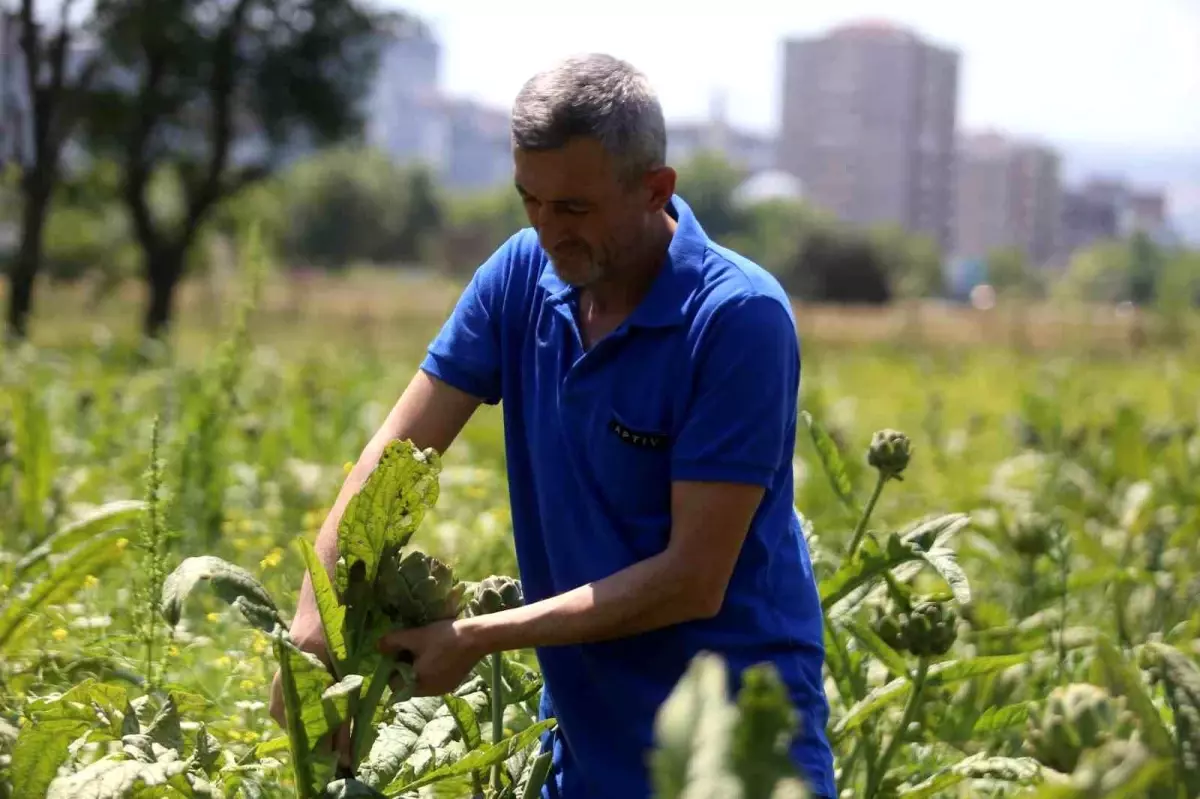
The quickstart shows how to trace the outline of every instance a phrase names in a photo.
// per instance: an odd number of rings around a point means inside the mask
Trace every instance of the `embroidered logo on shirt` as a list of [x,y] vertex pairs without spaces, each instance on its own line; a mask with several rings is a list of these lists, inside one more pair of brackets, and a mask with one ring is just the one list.
[[669,442],[668,435],[636,431],[629,428],[614,417],[610,419],[608,426],[610,431],[616,435],[623,441],[634,446],[649,449],[659,450],[665,448]]

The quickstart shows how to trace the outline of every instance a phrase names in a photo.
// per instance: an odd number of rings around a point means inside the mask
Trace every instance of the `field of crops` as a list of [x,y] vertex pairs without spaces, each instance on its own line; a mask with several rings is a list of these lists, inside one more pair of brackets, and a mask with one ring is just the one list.
[[[532,797],[547,765],[536,753],[537,662],[525,651],[483,662],[455,694],[429,699],[386,695],[387,664],[371,651],[372,629],[453,613],[484,613],[520,601],[517,573],[511,542],[499,414],[482,410],[444,459],[396,446],[342,533],[345,568],[318,588],[326,630],[341,640],[332,671],[289,645],[286,629],[312,542],[346,470],[405,384],[438,317],[405,322],[403,347],[315,346],[232,322],[221,328],[200,357],[171,362],[106,339],[4,354],[0,379],[0,797],[355,796]],[[1193,353],[1033,356],[984,347],[938,351],[806,342],[796,502],[807,523],[827,620],[827,684],[840,787],[846,797],[1196,797],[1200,793],[1200,357]],[[728,697],[719,659],[700,658],[663,710],[653,765],[658,797],[804,797],[780,755],[794,722],[765,669]],[[270,678],[281,666],[293,722],[285,732],[267,714]],[[326,742],[331,729],[352,722],[354,763],[339,767]]]

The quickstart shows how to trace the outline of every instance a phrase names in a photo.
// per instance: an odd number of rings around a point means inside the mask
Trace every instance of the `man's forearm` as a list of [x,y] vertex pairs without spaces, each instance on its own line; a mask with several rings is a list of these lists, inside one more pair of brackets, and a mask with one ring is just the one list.
[[699,598],[701,594],[683,567],[675,562],[670,553],[663,553],[633,565],[601,580],[523,607],[464,620],[458,623],[472,648],[482,656],[496,652],[547,646],[565,645],[620,638],[715,614],[718,608]]

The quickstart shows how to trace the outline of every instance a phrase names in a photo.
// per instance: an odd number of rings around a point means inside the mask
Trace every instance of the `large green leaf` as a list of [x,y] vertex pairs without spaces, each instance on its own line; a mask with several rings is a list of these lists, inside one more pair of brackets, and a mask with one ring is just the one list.
[[359,490],[351,497],[339,521],[338,550],[349,575],[361,562],[366,583],[373,583],[384,549],[397,549],[406,544],[420,524],[425,514],[437,501],[439,489],[440,458],[433,449],[419,450],[409,441],[394,440],[388,443],[375,466]]
[[[838,741],[887,708],[906,699],[911,691],[912,684],[908,678],[899,678],[891,681],[873,690],[849,709],[833,728],[831,738]],[[982,657],[965,660],[953,660],[940,662],[930,667],[927,674],[926,687],[935,687],[989,674],[1022,664],[1030,659],[1028,652],[1009,655]]]
[[318,799],[333,776],[337,756],[332,747],[318,753],[316,748],[322,736],[340,722],[326,717],[325,693],[332,683],[332,677],[318,658],[298,649],[285,638],[282,630],[277,628],[275,634],[275,652],[279,668],[285,712],[285,723],[297,792],[299,799]]
[[164,581],[161,599],[161,611],[168,624],[175,627],[181,618],[183,606],[194,589],[201,583],[207,584],[215,595],[224,601],[239,607],[250,623],[268,633],[272,633],[276,623],[286,626],[273,599],[257,579],[246,570],[215,556],[206,555],[186,558]]
[[978,779],[1009,782],[1024,785],[1036,784],[1042,781],[1043,767],[1035,759],[1027,758],[989,757],[986,752],[979,752],[939,771],[917,785],[898,791],[898,795],[904,799],[920,799],[941,795],[947,789],[967,780]]
[[842,456],[835,442],[821,423],[815,420],[809,412],[803,410],[800,415],[808,429],[821,464],[835,495],[848,511],[855,515],[861,514],[854,497],[852,484],[848,476]]
[[14,747],[10,769],[14,793],[12,799],[42,799],[58,769],[66,760],[72,743],[86,734],[92,742],[118,741],[124,732],[125,712],[129,705],[123,686],[96,682],[88,679],[61,695],[35,699],[26,707],[27,721],[18,734]]
[[317,609],[322,626],[327,649],[334,664],[336,674],[341,675],[348,656],[345,638],[346,607],[340,604],[328,573],[319,558],[312,543],[306,539],[301,539],[299,546],[309,573]]
[[66,553],[99,533],[135,527],[147,506],[142,500],[118,500],[103,505],[92,510],[82,517],[64,526],[22,557],[15,565],[11,584],[36,576],[48,568],[48,561],[52,556]]
[[107,756],[70,775],[55,779],[49,786],[45,799],[123,799],[134,797],[155,797],[189,799],[194,795],[184,775],[188,768],[188,761],[178,760],[148,762],[120,759],[114,756]]
[[546,719],[526,729],[495,744],[471,751],[457,761],[426,772],[423,776],[413,782],[397,781],[387,787],[383,792],[392,797],[444,780],[468,775],[474,772],[484,770],[511,757],[515,752],[537,744],[542,734],[553,728],[557,722],[553,719]]
[[434,723],[435,719],[441,718],[442,723],[435,739],[438,743],[447,740],[454,725],[454,720],[449,718],[445,703],[440,696],[413,698],[397,705],[394,721],[380,728],[367,758],[359,764],[357,777],[373,787],[380,788],[389,784],[400,774],[405,763],[411,756],[428,729],[438,729]]
[[22,595],[11,595],[0,616],[0,653],[14,647],[40,618],[37,612],[43,605],[56,604],[71,598],[90,574],[97,574],[103,568],[122,556],[123,549],[118,543],[122,535],[122,529],[110,529],[96,534],[72,549],[58,561]]

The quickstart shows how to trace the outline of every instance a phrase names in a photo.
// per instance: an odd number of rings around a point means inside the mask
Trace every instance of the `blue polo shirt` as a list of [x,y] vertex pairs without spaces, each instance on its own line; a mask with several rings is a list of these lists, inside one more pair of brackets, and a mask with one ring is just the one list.
[[800,356],[791,304],[776,280],[759,266],[709,240],[686,203],[676,195],[668,207],[679,223],[663,267],[643,301],[618,329],[584,352],[577,322],[577,291],[557,277],[531,228],[516,233],[478,269],[421,364],[426,372],[491,404],[502,403],[514,542],[525,595],[530,603],[603,578],[665,549],[671,528],[671,480],[744,481],[767,489],[717,616],[614,641],[544,648],[537,652],[545,683],[541,712],[559,720],[552,742],[555,766],[545,799],[638,799],[651,795],[647,766],[655,714],[697,653],[708,649],[725,656],[735,692],[741,669],[769,659],[787,683],[803,724],[793,748],[795,761],[818,794],[834,796],[832,755],[824,732],[829,712],[822,681],[823,645],[822,619],[808,552],[794,507],[792,462],[796,437]]

